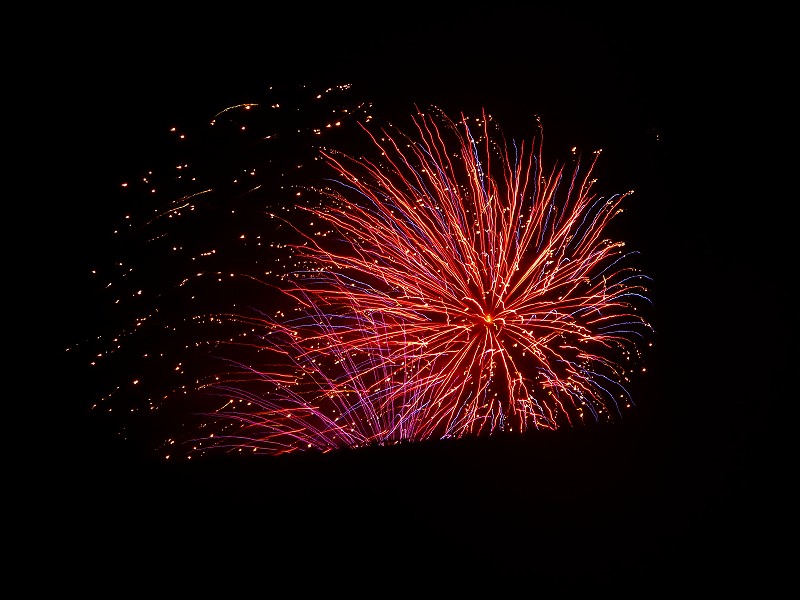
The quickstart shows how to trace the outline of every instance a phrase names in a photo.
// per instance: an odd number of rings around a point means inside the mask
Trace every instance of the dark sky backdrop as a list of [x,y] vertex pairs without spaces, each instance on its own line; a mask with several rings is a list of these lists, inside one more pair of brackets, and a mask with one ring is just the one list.
[[[470,113],[484,106],[517,136],[526,136],[532,114],[542,116],[546,136],[605,148],[600,173],[636,190],[630,235],[654,281],[656,343],[644,382],[635,387],[640,410],[629,422],[596,431],[486,445],[469,443],[344,457],[322,462],[217,463],[168,469],[125,449],[83,415],[91,382],[71,364],[51,398],[58,450],[41,477],[49,515],[49,549],[40,560],[98,566],[118,583],[165,572],[192,586],[218,564],[234,589],[239,578],[271,585],[289,564],[318,581],[340,568],[339,580],[380,597],[387,588],[421,589],[423,573],[459,585],[521,582],[535,593],[538,582],[568,573],[623,586],[644,578],[656,587],[730,582],[742,574],[770,579],[778,572],[786,479],[778,430],[788,398],[783,375],[790,367],[786,353],[788,197],[780,182],[783,157],[774,144],[785,100],[780,85],[783,37],[774,32],[786,15],[706,14],[666,5],[653,9],[556,8],[538,5],[522,10],[501,2],[443,8],[416,2],[356,9],[285,7],[274,14],[231,4],[186,13],[132,4],[102,16],[79,9],[60,15],[72,26],[54,34],[47,93],[65,134],[48,140],[57,171],[65,169],[47,210],[57,227],[50,240],[65,244],[47,267],[61,316],[50,330],[57,356],[98,314],[82,287],[86,268],[118,210],[107,198],[123,176],[148,162],[148,155],[174,122],[202,122],[219,109],[255,98],[267,83],[354,84],[388,110],[407,114],[416,102]],[[193,559],[207,571],[189,572]]]

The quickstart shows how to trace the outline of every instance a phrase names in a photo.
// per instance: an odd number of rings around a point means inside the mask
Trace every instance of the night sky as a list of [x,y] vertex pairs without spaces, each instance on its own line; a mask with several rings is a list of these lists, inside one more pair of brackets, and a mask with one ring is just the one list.
[[[644,591],[739,585],[740,578],[769,587],[781,573],[784,555],[777,548],[787,513],[784,437],[778,433],[788,398],[788,313],[787,208],[793,196],[781,189],[783,154],[775,148],[785,100],[778,84],[781,38],[777,34],[756,48],[752,32],[769,30],[778,15],[703,15],[687,10],[627,11],[541,5],[522,10],[494,2],[447,9],[423,3],[402,3],[379,9],[289,8],[255,17],[248,6],[211,6],[207,15],[131,5],[114,15],[68,14],[47,63],[46,99],[55,124],[42,146],[56,183],[35,209],[50,219],[52,252],[34,268],[48,306],[36,318],[60,378],[43,367],[38,375],[51,390],[39,400],[48,434],[35,472],[40,531],[28,539],[36,564],[56,569],[71,584],[150,588],[157,574],[188,590],[221,581],[233,591],[255,584],[266,593],[290,580],[297,590],[348,590],[371,596],[434,590],[487,592],[555,585],[565,590],[578,582]],[[354,96],[374,101],[375,110],[398,120],[420,106],[437,105],[450,112],[491,111],[511,137],[528,138],[539,115],[548,147],[556,153],[573,146],[604,149],[597,176],[613,191],[635,190],[619,229],[652,279],[654,346],[647,354],[647,374],[630,387],[638,406],[619,423],[578,430],[351,451],[313,457],[208,459],[176,464],[151,455],[132,429],[127,440],[89,409],[104,387],[81,350],[103,324],[106,309],[89,270],[108,260],[109,236],[131,201],[119,185],[169,161],[173,125],[189,131],[226,107],[261,100],[267,87],[321,89],[352,83]],[[30,425],[31,444],[38,445],[38,424]],[[111,374],[127,380],[123,361]]]

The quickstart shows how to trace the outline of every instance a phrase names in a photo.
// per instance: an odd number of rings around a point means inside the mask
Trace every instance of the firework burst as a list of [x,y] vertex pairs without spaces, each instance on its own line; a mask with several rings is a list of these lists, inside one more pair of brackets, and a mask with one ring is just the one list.
[[256,351],[258,362],[228,358],[233,369],[201,387],[219,400],[219,408],[207,412],[202,436],[191,439],[192,452],[231,450],[276,454],[313,449],[323,452],[341,448],[567,427],[582,423],[616,420],[633,402],[626,388],[651,327],[639,311],[647,301],[647,277],[632,265],[623,242],[607,239],[608,226],[630,192],[604,197],[593,192],[597,151],[587,160],[549,168],[543,160],[541,130],[529,144],[508,144],[490,117],[452,119],[436,110],[412,117],[411,135],[389,127],[378,132],[362,127],[373,151],[359,157],[324,148],[320,155],[332,175],[319,185],[304,188],[321,202],[301,208],[307,218],[287,220],[300,238],[289,246],[297,268],[282,277],[278,286],[289,308],[277,317],[257,312],[229,314],[224,318],[255,333],[256,339],[229,345]]

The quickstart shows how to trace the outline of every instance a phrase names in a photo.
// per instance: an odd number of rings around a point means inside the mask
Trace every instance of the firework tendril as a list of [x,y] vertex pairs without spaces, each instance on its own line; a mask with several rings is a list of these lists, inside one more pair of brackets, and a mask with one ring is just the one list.
[[623,242],[606,239],[605,230],[630,192],[603,197],[592,192],[598,150],[586,166],[576,159],[572,167],[544,167],[541,134],[528,145],[508,144],[489,118],[453,120],[441,113],[419,113],[412,118],[415,136],[388,128],[377,134],[362,126],[375,148],[374,158],[354,157],[332,149],[320,154],[335,176],[313,190],[327,202],[302,209],[330,228],[329,235],[303,234],[292,250],[306,268],[292,272],[281,291],[295,306],[293,318],[276,319],[260,314],[234,317],[261,332],[257,346],[272,357],[258,368],[240,363],[240,373],[212,387],[224,400],[221,408],[208,414],[218,426],[201,446],[276,454],[312,449],[319,451],[563,427],[591,421],[615,420],[634,402],[625,388],[650,326],[638,309],[648,298],[647,277],[631,265]]

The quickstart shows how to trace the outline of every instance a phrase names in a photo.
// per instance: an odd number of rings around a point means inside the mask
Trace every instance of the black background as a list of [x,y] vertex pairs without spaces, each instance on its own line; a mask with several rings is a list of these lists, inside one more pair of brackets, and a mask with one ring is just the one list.
[[[36,311],[59,376],[38,374],[47,435],[29,432],[47,452],[29,472],[35,517],[25,536],[27,558],[65,584],[199,588],[221,581],[232,594],[246,585],[266,592],[346,589],[369,596],[422,593],[429,586],[468,591],[571,586],[578,581],[650,591],[701,586],[771,585],[781,576],[789,471],[783,469],[787,438],[779,433],[788,400],[788,289],[794,269],[787,266],[791,194],[784,186],[785,76],[782,14],[700,13],[687,7],[631,9],[494,2],[459,6],[410,3],[342,8],[234,5],[179,9],[124,4],[105,14],[77,9],[51,16],[39,39],[49,48],[37,77],[48,131],[36,144],[55,183],[35,205],[52,225],[45,238],[56,249],[33,269],[44,307]],[[634,390],[639,409],[626,422],[610,427],[520,438],[400,447],[312,459],[225,461],[169,467],[126,447],[84,414],[91,384],[62,354],[98,310],[83,296],[82,276],[116,208],[106,200],[123,173],[146,161],[152,145],[174,121],[202,121],[221,108],[250,100],[267,82],[351,83],[399,114],[420,101],[467,113],[487,106],[510,131],[524,135],[534,114],[559,141],[602,147],[613,179],[636,189],[630,243],[642,251],[653,285],[655,340],[646,378]]]

